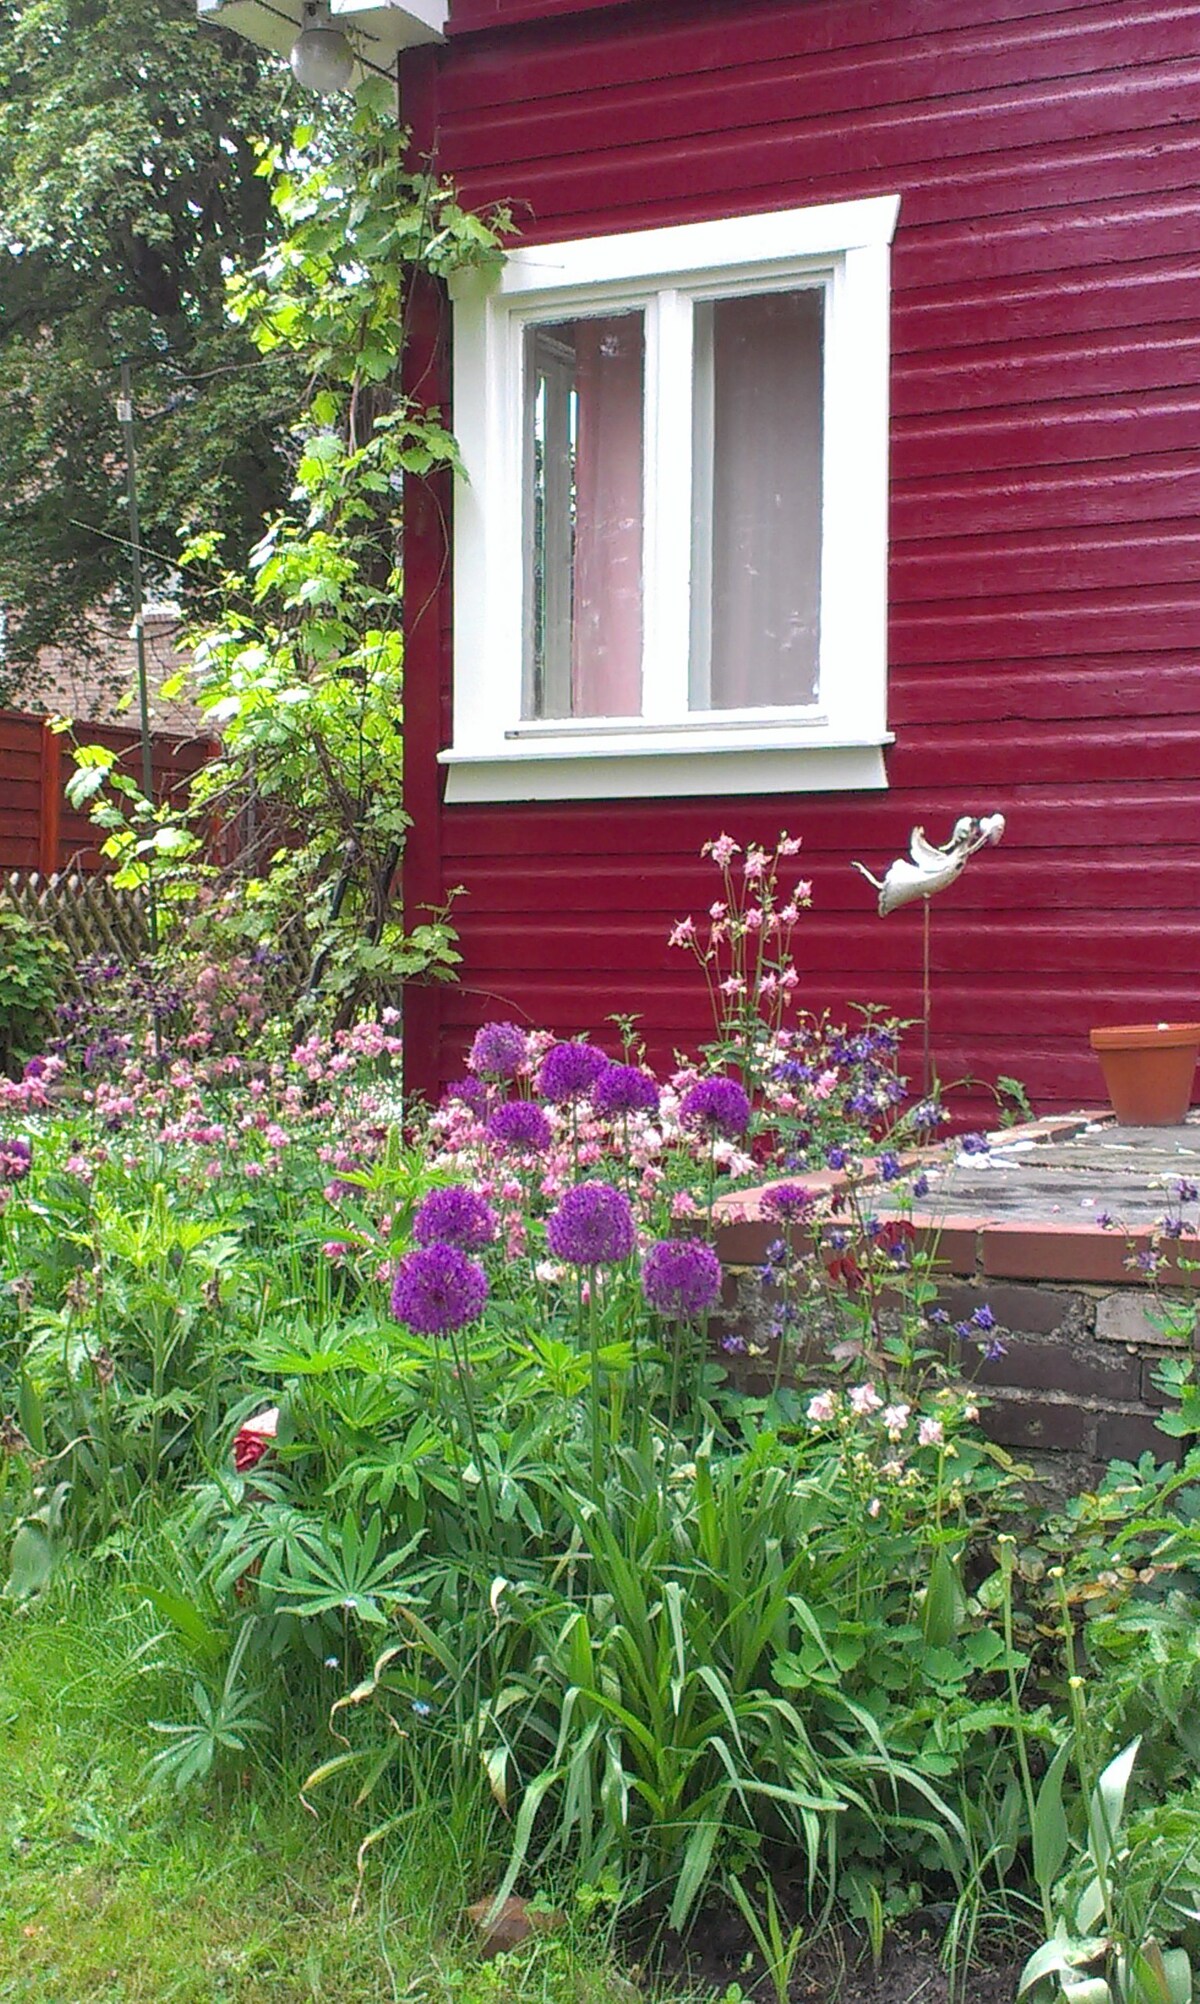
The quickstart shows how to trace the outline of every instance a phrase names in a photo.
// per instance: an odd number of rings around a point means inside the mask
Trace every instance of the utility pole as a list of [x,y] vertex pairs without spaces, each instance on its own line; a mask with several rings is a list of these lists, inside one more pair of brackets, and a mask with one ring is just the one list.
[[[137,478],[131,367],[127,360],[120,365],[120,389],[117,404],[117,414],[124,435],[129,536],[132,560],[133,628],[136,649],[143,794],[148,803],[153,801],[153,771],[144,626],[140,527],[137,496]],[[159,943],[152,856],[147,860],[148,914],[152,950],[156,951]]]

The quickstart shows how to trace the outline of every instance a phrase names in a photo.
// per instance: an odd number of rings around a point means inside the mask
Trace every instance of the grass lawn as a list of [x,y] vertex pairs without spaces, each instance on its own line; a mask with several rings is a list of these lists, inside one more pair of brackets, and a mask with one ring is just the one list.
[[353,1917],[354,1851],[363,1829],[346,1813],[316,1822],[298,1798],[309,1755],[327,1755],[330,1744],[297,1747],[295,1771],[247,1774],[241,1784],[175,1796],[147,1783],[146,1758],[158,1742],[147,1721],[166,1714],[182,1674],[144,1604],[94,1568],[58,1585],[46,1600],[20,1612],[0,1605],[0,1999],[32,2004],[304,2004],[375,2004],[391,1998],[486,2004],[513,1997],[556,2004],[594,2004],[627,1993],[599,1938],[580,1929],[538,1938],[510,1957],[481,1965],[458,1919],[464,1900],[482,1889],[463,1885],[462,1847],[432,1816],[371,1863],[359,1911]]

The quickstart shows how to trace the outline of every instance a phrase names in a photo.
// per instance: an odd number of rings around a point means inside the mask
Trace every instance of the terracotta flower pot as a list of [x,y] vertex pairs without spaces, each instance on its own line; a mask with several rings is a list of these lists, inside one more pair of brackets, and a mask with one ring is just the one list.
[[1170,1126],[1182,1123],[1190,1106],[1193,1077],[1200,1048],[1200,1023],[1167,1023],[1097,1027],[1090,1032],[1091,1047],[1098,1055],[1118,1124],[1132,1126]]

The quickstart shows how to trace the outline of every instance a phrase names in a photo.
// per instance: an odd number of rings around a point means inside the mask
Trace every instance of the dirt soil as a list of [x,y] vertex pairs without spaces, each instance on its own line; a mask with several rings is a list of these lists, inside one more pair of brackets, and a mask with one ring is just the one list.
[[[950,1984],[939,1958],[937,1939],[916,1927],[909,1935],[896,1930],[885,1943],[880,1970],[874,1971],[864,1942],[849,1935],[817,1942],[800,1958],[790,1988],[791,2004],[951,2004]],[[675,1979],[722,1996],[734,1984],[755,2004],[774,2004],[774,1990],[739,1916],[701,1916],[686,1945],[664,1951],[653,1963],[656,1975]],[[964,1979],[957,1979],[956,2004],[1013,2004],[1023,1960],[1002,1953],[989,1955],[985,1946]]]

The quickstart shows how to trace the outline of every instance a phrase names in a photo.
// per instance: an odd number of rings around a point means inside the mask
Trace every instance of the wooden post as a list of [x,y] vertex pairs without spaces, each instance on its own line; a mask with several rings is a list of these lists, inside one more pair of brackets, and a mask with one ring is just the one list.
[[40,783],[38,832],[39,838],[38,870],[41,876],[48,879],[57,872],[59,861],[61,814],[63,796],[62,739],[45,721],[41,729],[39,779]]

